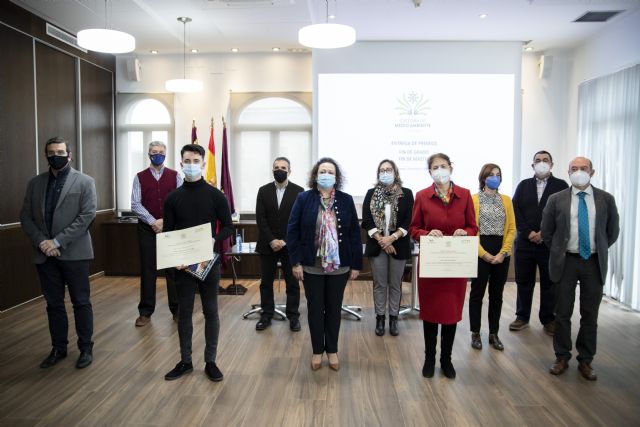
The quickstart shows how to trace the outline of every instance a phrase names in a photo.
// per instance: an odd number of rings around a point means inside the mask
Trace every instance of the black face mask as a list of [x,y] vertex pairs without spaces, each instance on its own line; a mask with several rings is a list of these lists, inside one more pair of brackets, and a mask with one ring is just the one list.
[[63,168],[68,164],[69,160],[68,155],[64,156],[52,155],[54,156],[48,156],[47,159],[48,162],[52,169],[59,170]]
[[282,170],[278,169],[273,171],[274,178],[278,183],[282,183],[286,180],[288,175],[287,171]]

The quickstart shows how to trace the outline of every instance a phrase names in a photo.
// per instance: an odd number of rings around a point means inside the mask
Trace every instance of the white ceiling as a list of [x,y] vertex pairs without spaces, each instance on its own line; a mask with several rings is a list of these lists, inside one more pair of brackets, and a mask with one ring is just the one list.
[[[640,8],[640,0],[422,0],[420,7],[414,7],[413,0],[329,0],[329,11],[337,16],[332,22],[348,24],[356,28],[358,41],[389,40],[397,41],[436,40],[477,41],[530,41],[536,52],[552,48],[567,48],[575,45],[607,26],[615,26],[617,21]],[[188,16],[194,20],[187,27],[187,44],[201,52],[227,52],[234,46],[245,52],[265,52],[276,46],[284,50],[303,47],[297,43],[297,32],[300,27],[312,23],[324,22],[326,14],[323,0],[110,0],[109,13],[112,28],[128,32],[136,37],[138,54],[145,54],[154,48],[161,53],[182,53],[182,24],[175,19],[179,16]],[[105,27],[105,0],[11,0],[70,32],[93,27]],[[606,23],[572,23],[586,11],[600,11],[605,10],[627,10]],[[483,13],[488,15],[484,20],[478,17]]]

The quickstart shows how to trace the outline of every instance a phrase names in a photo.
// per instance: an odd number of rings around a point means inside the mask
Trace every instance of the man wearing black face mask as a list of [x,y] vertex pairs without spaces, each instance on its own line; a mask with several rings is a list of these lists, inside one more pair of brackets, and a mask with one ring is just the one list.
[[80,355],[76,363],[76,368],[84,368],[92,363],[93,314],[90,299],[89,272],[89,262],[93,257],[91,237],[88,230],[96,215],[96,192],[94,179],[70,167],[71,154],[65,139],[57,137],[48,140],[44,146],[50,169],[34,178],[29,182],[20,217],[22,227],[32,243],[35,250],[34,260],[39,274],[42,292],[47,304],[47,311],[52,344],[52,349],[48,357],[40,364],[40,368],[49,368],[67,356],[68,332],[68,320],[64,302],[66,283],[72,301]]
[[[141,270],[140,301],[138,307],[139,315],[134,324],[139,327],[147,325],[155,309],[156,299],[156,281],[157,277],[156,258],[156,234],[163,231],[163,207],[165,199],[169,193],[182,185],[183,179],[176,171],[164,166],[166,154],[166,145],[159,141],[152,141],[149,145],[148,155],[151,163],[150,167],[138,173],[134,178],[131,199],[131,209],[138,217],[138,234]],[[172,269],[167,269],[165,272],[169,305],[174,321],[177,321],[178,307],[178,301]]]
[[287,301],[286,306],[286,315],[290,322],[290,330],[295,331],[300,331],[299,312],[300,289],[298,281],[293,276],[285,242],[288,222],[290,214],[298,193],[303,192],[303,188],[289,181],[288,178],[291,172],[289,159],[282,157],[277,157],[273,164],[273,171],[274,181],[263,186],[258,190],[256,205],[256,220],[259,232],[256,250],[260,255],[261,271],[261,281],[260,288],[262,313],[259,321],[256,325],[256,330],[261,331],[270,326],[275,307],[274,301],[273,284],[278,263],[280,261],[286,284]]

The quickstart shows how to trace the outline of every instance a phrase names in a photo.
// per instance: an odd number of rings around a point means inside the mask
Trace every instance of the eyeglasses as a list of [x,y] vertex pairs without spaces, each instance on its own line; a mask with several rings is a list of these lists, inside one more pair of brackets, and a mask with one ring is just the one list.
[[387,168],[385,169],[381,169],[380,168],[379,173],[392,173],[394,172],[393,168]]

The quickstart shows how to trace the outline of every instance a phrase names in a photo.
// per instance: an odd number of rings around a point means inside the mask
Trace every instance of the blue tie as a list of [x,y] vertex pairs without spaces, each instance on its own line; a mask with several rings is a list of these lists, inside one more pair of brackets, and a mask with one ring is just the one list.
[[588,211],[585,199],[587,192],[579,192],[578,221],[579,249],[579,253],[582,258],[586,260],[590,258],[591,252],[590,241],[589,224]]

